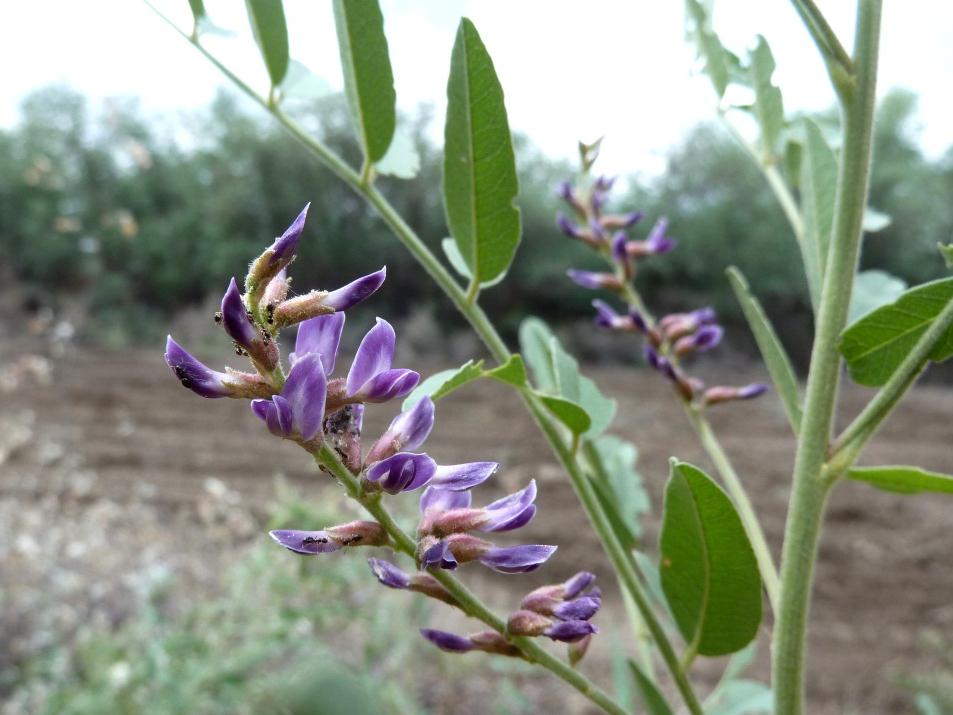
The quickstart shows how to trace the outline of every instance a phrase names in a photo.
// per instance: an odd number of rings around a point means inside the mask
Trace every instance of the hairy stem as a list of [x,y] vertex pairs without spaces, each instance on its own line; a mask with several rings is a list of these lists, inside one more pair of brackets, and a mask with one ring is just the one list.
[[[462,611],[503,635],[525,655],[526,659],[545,668],[576,689],[592,702],[611,715],[625,715],[626,711],[605,692],[577,670],[552,655],[533,639],[528,637],[514,637],[507,634],[505,622],[495,614],[471,591],[447,571],[435,569],[429,571],[451,594]],[[315,456],[316,461],[333,475],[344,487],[349,495],[358,502],[384,529],[392,539],[396,549],[414,558],[416,543],[397,523],[384,505],[379,494],[363,494],[358,480],[345,466],[334,451],[323,445]]]
[[806,394],[804,416],[795,461],[791,500],[783,544],[780,603],[773,642],[773,669],[776,715],[800,715],[804,709],[804,672],[808,615],[817,548],[830,481],[825,478],[825,467],[840,377],[840,361],[836,343],[845,325],[856,271],[869,176],[882,0],[859,0],[853,67],[856,74],[855,91],[841,96],[844,131],[843,153],[838,176],[833,235],[821,295]]

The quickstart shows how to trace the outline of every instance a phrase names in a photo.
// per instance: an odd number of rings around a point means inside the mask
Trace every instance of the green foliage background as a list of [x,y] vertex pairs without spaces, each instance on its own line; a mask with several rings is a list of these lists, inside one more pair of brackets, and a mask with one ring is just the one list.
[[[298,287],[333,287],[387,263],[390,274],[382,296],[389,315],[399,316],[415,305],[428,306],[449,330],[460,321],[369,208],[257,111],[226,93],[215,98],[208,109],[189,117],[185,131],[145,115],[132,102],[113,101],[104,113],[94,113],[82,96],[64,87],[39,90],[24,101],[20,125],[0,134],[0,247],[3,270],[26,288],[27,305],[78,306],[97,318],[89,326],[109,326],[111,341],[156,341],[173,313],[222,292],[229,278],[289,223],[305,202],[312,201],[307,234],[293,272]],[[723,271],[731,263],[741,267],[797,361],[807,353],[810,312],[796,245],[779,210],[754,165],[718,126],[700,125],[671,150],[665,174],[646,181],[635,165],[615,208],[645,210],[647,217],[634,233],[646,232],[657,217],[667,215],[680,245],[674,253],[640,264],[640,288],[660,308],[675,310],[710,302],[731,322],[742,318]],[[884,268],[914,284],[938,277],[943,270],[934,245],[953,236],[953,205],[943,199],[953,191],[953,150],[936,160],[926,158],[916,143],[916,98],[899,90],[884,98],[879,114],[870,205],[893,217],[889,227],[866,238],[862,268]],[[481,299],[512,338],[521,317],[531,312],[556,323],[590,317],[590,295],[563,278],[566,266],[591,267],[589,252],[557,232],[552,219],[560,207],[552,188],[575,168],[546,158],[525,136],[516,140],[524,239],[507,280]],[[422,159],[419,175],[409,182],[382,177],[381,185],[410,224],[435,250],[447,233],[439,192],[442,156],[427,138],[430,117],[426,107],[408,120]],[[356,166],[362,162],[342,97],[328,97],[298,108],[298,117]],[[89,327],[81,337],[102,341],[102,327]],[[821,116],[818,121],[829,126],[833,117]]]

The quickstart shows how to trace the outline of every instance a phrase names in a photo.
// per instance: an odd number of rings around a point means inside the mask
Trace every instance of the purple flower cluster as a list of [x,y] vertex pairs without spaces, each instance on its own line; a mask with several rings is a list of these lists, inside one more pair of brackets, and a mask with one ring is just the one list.
[[[346,310],[374,293],[385,279],[385,268],[333,291],[316,291],[290,298],[287,270],[294,259],[307,214],[307,206],[286,231],[251,264],[242,292],[236,279],[231,279],[215,318],[232,341],[238,355],[248,357],[254,372],[214,371],[168,338],[165,360],[183,385],[203,397],[249,398],[252,411],[273,435],[297,443],[315,456],[327,448],[335,452],[354,477],[352,496],[372,499],[422,489],[415,554],[418,572],[412,575],[377,557],[368,560],[378,581],[389,588],[413,591],[455,606],[459,604],[433,573],[474,561],[503,574],[533,572],[555,552],[556,546],[531,544],[502,546],[475,535],[512,531],[529,523],[536,513],[534,480],[521,490],[480,507],[473,507],[471,491],[495,473],[499,463],[487,461],[442,466],[419,449],[433,430],[435,409],[431,397],[424,396],[399,414],[365,452],[361,443],[365,406],[407,396],[421,380],[418,372],[393,366],[396,335],[391,325],[380,317],[361,342],[345,375],[335,376]],[[283,548],[307,556],[330,553],[354,546],[399,548],[400,535],[376,521],[359,520],[315,530],[280,529],[269,533]],[[554,598],[565,602],[537,611],[550,624],[538,634],[569,642],[578,641],[596,631],[587,621],[599,606],[598,590],[576,598],[589,586],[565,587]],[[491,630],[462,638],[425,630],[432,641],[450,651],[477,650],[507,655],[521,654],[504,635]],[[287,373],[281,359],[278,337],[281,328],[298,324],[294,351],[289,354]]]
[[[570,644],[570,659],[574,664],[584,656],[592,636],[599,630],[591,621],[601,606],[601,591],[592,586],[596,577],[590,572],[580,572],[563,583],[543,586],[532,591],[523,598],[519,609],[510,615],[507,622],[507,634],[512,636],[543,637]],[[484,632],[463,636],[441,630],[423,629],[421,634],[442,650],[457,653],[480,651],[509,655],[519,655],[519,651],[507,653],[505,646],[513,647],[496,632]]]
[[567,273],[570,279],[583,288],[608,290],[631,302],[628,310],[621,314],[601,299],[592,301],[596,312],[595,323],[604,329],[641,334],[645,339],[645,356],[647,364],[669,380],[683,400],[702,406],[757,397],[765,392],[766,386],[759,383],[738,387],[719,386],[706,388],[702,381],[685,373],[680,363],[681,358],[713,349],[723,339],[724,329],[717,324],[714,310],[709,307],[665,316],[656,324],[635,305],[633,282],[637,261],[671,251],[677,242],[666,234],[668,223],[664,217],[658,221],[644,240],[630,240],[625,230],[639,221],[641,213],[603,214],[613,180],[601,176],[594,181],[585,197],[580,196],[567,181],[557,187],[557,195],[565,201],[581,223],[575,223],[562,213],[557,216],[557,226],[569,236],[582,241],[601,254],[611,267],[611,271],[599,272],[571,269]]

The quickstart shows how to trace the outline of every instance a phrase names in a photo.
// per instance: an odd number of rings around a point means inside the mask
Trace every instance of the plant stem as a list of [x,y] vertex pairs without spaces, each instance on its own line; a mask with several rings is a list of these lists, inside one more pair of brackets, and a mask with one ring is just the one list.
[[[849,76],[853,70],[853,62],[844,49],[836,35],[813,0],[792,0],[792,3],[805,25],[828,66],[829,73],[833,72],[832,63],[841,68],[838,77]],[[838,89],[833,73],[831,81],[835,81],[835,89]]]
[[759,566],[765,590],[773,612],[777,614],[780,586],[778,574],[765,536],[743,484],[704,414],[699,408],[686,404],[686,414],[706,452],[720,475],[739,511],[739,515],[747,532]]
[[[509,350],[479,305],[468,301],[466,293],[375,186],[362,184],[360,176],[327,147],[307,134],[296,122],[260,96],[205,49],[153,8],[159,16],[188,41],[240,89],[269,113],[297,140],[307,148],[336,175],[371,204],[405,247],[443,291],[462,315],[466,318],[496,361],[501,364],[509,358]],[[702,715],[701,707],[689,683],[678,667],[678,660],[642,589],[634,566],[612,530],[607,518],[574,456],[565,446],[562,438],[538,397],[529,388],[518,392],[557,456],[568,471],[577,495],[587,494],[583,507],[615,569],[624,569],[622,580],[639,609],[690,712],[694,715]]]
[[838,461],[838,457],[847,449],[856,456],[922,372],[928,361],[930,353],[953,323],[953,301],[950,301],[942,310],[926,331],[922,334],[913,348],[906,356],[887,382],[835,442],[831,462]]
[[[436,569],[427,571],[447,589],[463,612],[480,621],[504,636],[522,651],[527,660],[540,665],[575,688],[609,715],[626,715],[625,709],[585,676],[548,652],[534,639],[527,637],[514,637],[507,634],[505,622],[495,614],[472,592],[451,574],[443,570]],[[380,524],[392,539],[397,550],[413,558],[416,546],[414,540],[398,525],[384,505],[380,494],[367,494],[362,492],[360,482],[346,467],[332,449],[322,445],[315,457],[316,461],[330,472],[345,488],[349,496],[359,502],[366,511]]]
[[859,0],[853,67],[856,74],[855,91],[841,97],[845,133],[836,194],[834,228],[818,313],[816,333],[807,384],[804,417],[795,460],[791,500],[783,545],[780,602],[773,643],[773,673],[776,715],[801,715],[804,703],[804,671],[808,614],[815,562],[824,509],[831,482],[825,479],[824,466],[833,423],[840,373],[840,362],[837,346],[839,336],[845,325],[856,271],[869,178],[881,12],[881,0]]

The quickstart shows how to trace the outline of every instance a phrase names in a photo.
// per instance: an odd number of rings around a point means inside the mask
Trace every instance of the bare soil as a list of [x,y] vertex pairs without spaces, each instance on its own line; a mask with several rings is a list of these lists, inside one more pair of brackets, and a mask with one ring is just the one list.
[[[317,499],[330,498],[328,488],[292,445],[271,438],[242,402],[225,400],[203,401],[177,386],[157,352],[110,353],[72,349],[52,362],[49,376],[27,364],[0,394],[0,557],[0,596],[26,586],[40,592],[60,588],[66,573],[72,593],[86,594],[86,605],[64,622],[8,600],[0,620],[0,666],[13,666],[40,646],[67,640],[79,621],[96,616],[106,628],[122,621],[129,607],[129,562],[177,559],[184,577],[212,590],[222,549],[196,536],[196,529],[224,529],[232,545],[263,537],[255,520],[273,495],[273,475],[279,473]],[[890,675],[932,666],[932,657],[919,643],[925,631],[953,634],[953,537],[949,531],[952,500],[933,496],[899,497],[857,484],[842,484],[831,499],[819,559],[810,636],[810,713],[909,713],[912,701],[893,684]],[[485,499],[522,486],[531,476],[540,482],[539,516],[519,538],[562,546],[545,572],[518,579],[483,574],[474,577],[504,607],[537,582],[554,581],[583,567],[599,572],[608,591],[614,591],[606,562],[567,481],[517,400],[502,386],[479,383],[442,401],[428,451],[441,463],[495,458],[504,465]],[[793,456],[791,434],[778,402],[772,395],[751,403],[719,407],[712,411],[716,429],[744,479],[776,552],[782,536]],[[599,369],[589,373],[621,403],[615,431],[639,444],[640,466],[657,510],[670,456],[708,466],[667,386],[641,370]],[[947,387],[918,387],[863,458],[870,463],[913,464],[953,472],[953,393]],[[87,524],[108,524],[106,533],[48,538],[51,517],[84,532]],[[613,594],[601,619],[604,629],[624,636],[621,607]],[[598,644],[585,668],[608,685],[607,646]],[[373,435],[386,425],[397,406],[370,410],[366,433]],[[26,345],[0,344],[0,365],[21,365]],[[866,393],[850,386],[845,391],[845,417],[861,408]],[[235,494],[252,517],[231,521],[224,494]],[[567,712],[589,712],[566,688],[553,686]],[[478,703],[461,710],[458,704],[434,702],[434,712],[480,712]],[[763,646],[752,673],[766,679],[768,653]],[[717,677],[717,667],[699,665],[704,680]],[[740,383],[763,375],[731,374],[729,382]],[[654,543],[658,516],[649,523],[649,543]]]

